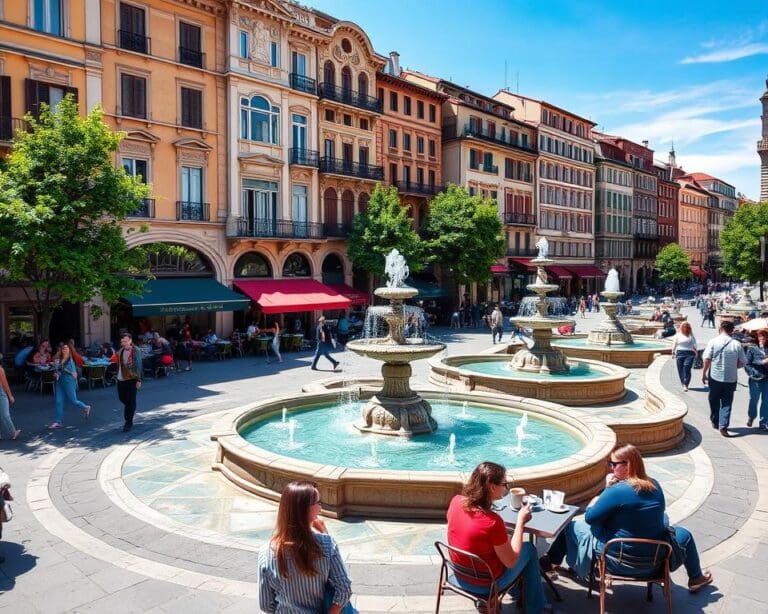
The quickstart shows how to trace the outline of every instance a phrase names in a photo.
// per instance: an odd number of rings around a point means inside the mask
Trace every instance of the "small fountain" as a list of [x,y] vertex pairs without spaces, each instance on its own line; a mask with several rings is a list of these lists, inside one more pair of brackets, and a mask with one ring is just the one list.
[[525,437],[525,429],[527,425],[528,421],[528,416],[527,412],[524,412],[519,423],[516,428],[516,435],[517,443],[516,450],[517,454],[522,454],[522,444]]
[[609,271],[606,281],[604,291],[599,293],[607,300],[599,304],[608,318],[589,333],[588,338],[590,343],[609,346],[614,345],[630,345],[634,343],[632,336],[616,318],[617,302],[624,293],[620,290],[619,275],[617,269],[613,268]]
[[454,433],[451,433],[449,437],[449,446],[448,459],[448,463],[452,465],[455,464],[455,457],[456,437]]
[[283,407],[282,412],[282,423],[286,423],[287,421],[287,408]]
[[362,421],[355,425],[361,431],[387,435],[395,435],[409,437],[420,434],[431,433],[437,429],[437,425],[431,414],[430,404],[410,388],[410,378],[412,374],[411,361],[432,357],[446,348],[444,343],[425,343],[419,338],[404,338],[403,300],[417,296],[418,290],[402,284],[410,272],[403,256],[394,248],[386,257],[385,272],[388,277],[387,286],[375,289],[375,295],[390,301],[390,308],[379,307],[377,311],[386,321],[389,330],[386,337],[350,341],[346,347],[352,352],[382,361],[383,388],[372,396],[362,411]]

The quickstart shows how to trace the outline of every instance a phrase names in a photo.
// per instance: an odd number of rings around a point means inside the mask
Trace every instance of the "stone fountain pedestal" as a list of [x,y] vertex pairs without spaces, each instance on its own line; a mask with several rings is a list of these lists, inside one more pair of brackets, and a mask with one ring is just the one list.
[[629,345],[634,343],[631,333],[625,329],[622,323],[616,318],[616,312],[618,307],[617,300],[625,293],[612,291],[605,291],[600,293],[607,301],[599,303],[607,317],[607,318],[588,334],[587,340],[591,343],[601,345]]

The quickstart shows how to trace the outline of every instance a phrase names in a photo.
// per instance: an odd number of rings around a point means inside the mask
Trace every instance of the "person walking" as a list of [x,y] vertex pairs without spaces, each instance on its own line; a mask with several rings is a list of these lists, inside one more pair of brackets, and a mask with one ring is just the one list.
[[587,302],[585,298],[581,296],[581,298],[578,305],[578,310],[582,318],[586,318],[585,314],[587,309]]
[[132,335],[127,332],[122,332],[120,340],[120,348],[118,352],[118,362],[117,389],[120,402],[124,405],[124,420],[123,433],[132,430],[136,406],[137,391],[141,388],[143,371],[141,350],[132,343]]
[[728,430],[733,399],[737,384],[738,369],[744,366],[746,362],[746,357],[741,343],[732,338],[734,324],[730,321],[723,321],[719,330],[720,334],[708,342],[703,355],[703,366],[702,381],[705,385],[709,382],[709,392],[708,397],[710,408],[710,419],[713,428],[717,428],[722,436],[727,437],[731,436]]
[[759,417],[758,426],[761,431],[768,431],[768,331],[762,330],[757,333],[757,344],[749,345],[745,351],[746,359],[745,369],[749,377],[749,398],[747,426],[751,427],[758,414],[758,403],[759,405]]
[[[275,320],[273,328],[273,334],[274,334],[271,345],[272,349],[274,353],[277,357],[279,363],[283,363],[280,351],[280,342],[279,338],[280,334],[280,328],[279,323]],[[269,357],[267,359],[266,363],[270,363]]]
[[6,434],[13,440],[16,441],[21,433],[21,429],[16,429],[10,415],[10,404],[14,403],[15,399],[10,388],[5,371],[2,365],[3,354],[0,354],[0,438]]
[[491,315],[491,321],[492,337],[494,345],[498,334],[498,340],[501,344],[503,333],[503,315],[500,308],[499,304],[495,304],[494,309]]
[[710,323],[711,328],[715,328],[715,322],[716,304],[714,300],[710,299],[707,304],[706,321]]
[[68,344],[64,344],[54,356],[55,374],[56,381],[55,390],[55,420],[48,429],[57,429],[62,428],[65,401],[81,409],[83,413],[83,418],[87,420],[90,414],[91,407],[78,399],[76,394],[79,377],[73,354],[73,348]]
[[316,333],[317,345],[315,355],[310,369],[317,370],[317,363],[321,355],[329,360],[333,365],[333,369],[336,370],[339,364],[330,354],[332,347],[332,339],[330,330],[326,324],[326,318],[320,315],[316,329]]
[[675,359],[679,377],[683,390],[687,392],[690,383],[692,366],[697,353],[697,342],[692,332],[691,326],[688,322],[684,322],[680,325],[678,333],[674,335],[673,340],[672,354]]

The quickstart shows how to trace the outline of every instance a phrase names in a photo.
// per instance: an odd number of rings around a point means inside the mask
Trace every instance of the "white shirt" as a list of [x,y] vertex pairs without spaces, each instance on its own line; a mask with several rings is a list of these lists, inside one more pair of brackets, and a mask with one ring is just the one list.
[[738,369],[738,364],[742,365],[746,363],[746,357],[741,343],[725,333],[721,333],[716,337],[710,340],[707,345],[703,355],[703,359],[710,359],[711,363],[709,375],[710,378],[719,382],[734,383],[737,381]]
[[697,349],[697,343],[695,338],[693,335],[687,336],[679,332],[673,338],[675,346],[676,351],[691,351],[695,352]]

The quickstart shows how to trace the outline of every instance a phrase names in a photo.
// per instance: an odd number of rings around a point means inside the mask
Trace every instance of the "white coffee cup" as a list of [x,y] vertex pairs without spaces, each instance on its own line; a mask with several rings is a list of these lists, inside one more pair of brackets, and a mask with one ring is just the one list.
[[551,491],[550,504],[550,509],[559,510],[563,508],[564,502],[565,493],[562,491],[558,491],[554,490]]
[[525,489],[521,487],[509,488],[509,493],[511,505],[512,508],[517,509],[521,508],[523,504],[523,499],[526,493]]

